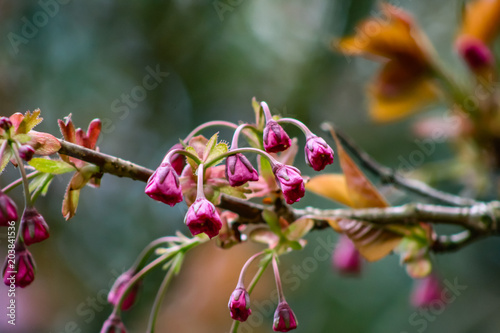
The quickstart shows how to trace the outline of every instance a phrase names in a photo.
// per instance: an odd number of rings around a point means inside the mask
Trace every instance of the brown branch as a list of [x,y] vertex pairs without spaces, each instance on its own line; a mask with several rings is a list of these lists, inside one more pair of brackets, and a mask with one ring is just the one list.
[[[295,209],[280,202],[276,202],[273,206],[267,206],[225,195],[222,195],[219,207],[240,214],[240,223],[253,224],[265,223],[262,217],[263,209],[273,209],[282,216],[292,221],[303,216],[312,216],[315,221],[314,229],[323,229],[328,227],[327,218],[346,218],[368,222],[378,226],[397,225],[414,225],[421,221],[437,224],[448,224],[467,228],[463,233],[447,236],[439,236],[431,248],[436,253],[456,250],[482,237],[499,234],[500,202],[480,203],[476,202],[468,207],[452,207],[417,203],[400,206],[383,208],[353,209],[348,208],[327,210],[309,207],[304,209]],[[101,172],[146,182],[154,171],[128,161],[116,157],[92,150],[61,140],[61,148],[58,153],[80,159],[101,167]]]
[[393,169],[380,164],[367,153],[357,146],[352,139],[332,124],[330,123],[323,123],[322,128],[323,130],[331,133],[333,129],[344,146],[356,156],[362,166],[381,179],[383,184],[391,184],[402,189],[412,192],[421,196],[426,197],[445,204],[456,206],[469,206],[479,203],[472,199],[458,196],[435,189],[420,181],[403,177],[403,176]]

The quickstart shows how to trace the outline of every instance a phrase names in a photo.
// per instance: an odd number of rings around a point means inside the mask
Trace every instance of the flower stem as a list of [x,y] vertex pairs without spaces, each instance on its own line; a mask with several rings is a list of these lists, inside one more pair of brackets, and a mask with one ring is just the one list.
[[[262,263],[251,282],[248,289],[247,290],[248,294],[250,295],[260,279],[271,261],[272,257],[268,257],[270,258]],[[234,320],[230,330],[230,333],[237,333],[240,322],[241,321],[235,320]]]
[[25,203],[26,208],[31,208],[33,205],[30,195],[29,188],[28,180],[25,168],[22,160],[19,155],[17,148],[11,145],[11,149],[18,165],[22,180],[23,184]]
[[204,180],[204,167],[203,163],[199,165],[197,173],[197,199],[201,198],[205,198],[204,189],[204,184],[203,186]]
[[[7,193],[19,185],[23,182],[22,178],[20,178],[5,186],[2,190],[2,192]],[[28,174],[27,175],[27,179],[31,179],[41,173],[38,171],[34,171]]]
[[155,299],[150,316],[147,332],[150,333],[154,333],[155,326],[160,307],[169,285],[173,277],[175,272],[174,272],[180,261],[182,261],[184,256],[181,252],[177,254],[176,258],[168,263],[169,267],[168,271],[163,280],[161,284]]
[[282,287],[281,280],[278,267],[276,255],[273,255],[272,258],[273,269],[275,277],[276,285],[278,293],[278,302],[280,303],[285,301],[285,297],[284,296]]
[[233,135],[233,137],[231,143],[231,150],[239,148],[238,147],[238,141],[241,130],[242,130],[246,127],[252,127],[251,125],[247,124],[240,124],[236,129]]
[[256,258],[265,253],[266,252],[263,251],[259,252],[250,257],[244,265],[240,273],[239,279],[237,284],[236,288],[244,288],[244,276],[246,272],[246,271],[250,265]]
[[176,149],[169,151],[166,155],[162,162],[171,163],[170,161],[171,157],[175,154],[178,154],[183,155],[192,159],[198,164],[202,163],[202,162],[199,158],[199,157],[189,152],[182,149]]
[[179,238],[174,236],[165,236],[167,237],[162,237],[155,240],[148,244],[137,258],[136,262],[132,265],[131,269],[133,270],[134,274],[144,267],[150,256],[158,247],[164,244],[169,243],[178,243],[182,241]]
[[266,122],[266,123],[271,120],[272,120],[272,115],[270,111],[269,107],[266,102],[262,101],[261,104],[261,106],[263,110],[265,116]]
[[226,126],[235,129],[239,128],[237,127],[239,126],[231,122],[223,121],[212,121],[201,124],[197,127],[191,131],[188,135],[182,142],[186,143],[195,135],[202,130],[209,127],[216,126]]
[[160,256],[141,269],[138,273],[133,276],[129,282],[126,288],[121,295],[119,300],[113,308],[112,315],[120,316],[122,304],[123,303],[127,295],[136,283],[142,278],[150,272],[156,267],[175,257],[179,252],[183,251],[185,252],[193,247],[202,243],[207,240],[199,238],[193,238],[187,243],[170,248],[169,251]]
[[275,159],[268,153],[262,150],[255,148],[246,147],[244,148],[239,148],[232,150],[226,152],[218,156],[217,157],[217,158],[206,163],[206,168],[207,168],[217,163],[224,158],[239,153],[255,153],[259,154],[267,159],[270,163],[272,167],[279,163],[276,159]]
[[305,136],[307,137],[314,136],[314,132],[313,134],[308,127],[305,124],[298,120],[293,118],[282,118],[277,121],[279,123],[290,123],[296,126],[300,129],[301,129]]

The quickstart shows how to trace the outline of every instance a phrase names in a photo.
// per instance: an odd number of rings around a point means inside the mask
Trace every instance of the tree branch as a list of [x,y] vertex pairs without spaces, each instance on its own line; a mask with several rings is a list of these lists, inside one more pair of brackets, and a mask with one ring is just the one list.
[[321,127],[325,131],[331,134],[333,130],[344,146],[350,150],[358,159],[363,167],[368,170],[381,179],[383,184],[391,184],[402,189],[412,192],[421,196],[429,198],[442,203],[455,206],[469,206],[479,203],[472,199],[462,197],[440,191],[420,181],[406,178],[393,169],[380,164],[367,153],[357,146],[354,141],[331,123],[323,123]]
[[[450,195],[452,199],[448,201],[446,194],[433,189],[437,194],[428,191],[428,186],[422,183],[415,187],[422,189],[426,196],[459,206],[468,202],[467,207],[453,207],[414,203],[401,206],[382,208],[354,209],[347,208],[335,209],[321,209],[310,207],[303,209],[295,209],[277,201],[273,206],[258,204],[225,195],[222,195],[219,207],[237,213],[240,217],[240,223],[251,224],[260,224],[265,223],[262,217],[263,209],[272,209],[281,215],[292,221],[304,216],[309,216],[315,220],[314,229],[323,229],[329,226],[326,219],[331,218],[345,218],[367,222],[378,226],[399,225],[414,225],[421,221],[430,223],[455,225],[468,229],[460,233],[446,236],[442,235],[437,238],[431,249],[436,253],[454,251],[482,237],[500,234],[499,226],[500,214],[500,201],[494,201],[487,203],[483,203]],[[61,140],[61,148],[58,153],[73,157],[100,166],[101,172],[146,182],[154,171],[128,161]],[[398,175],[396,184],[406,187],[408,181]],[[381,175],[387,175],[388,171],[383,168],[377,172]],[[377,170],[382,166],[374,162]],[[358,150],[359,155],[364,153]]]

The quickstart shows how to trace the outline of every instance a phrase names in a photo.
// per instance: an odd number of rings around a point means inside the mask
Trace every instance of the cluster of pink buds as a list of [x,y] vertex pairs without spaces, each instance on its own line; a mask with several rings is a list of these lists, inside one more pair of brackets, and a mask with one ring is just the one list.
[[[230,123],[218,121],[210,122],[200,126],[196,129],[184,140],[177,144],[168,151],[162,162],[149,179],[144,192],[153,199],[173,206],[184,200],[187,192],[191,193],[188,185],[196,183],[196,196],[186,201],[190,206],[185,218],[185,223],[193,235],[204,233],[212,238],[218,235],[222,225],[218,209],[214,205],[218,198],[206,195],[206,191],[214,192],[224,186],[241,187],[250,182],[258,182],[262,180],[258,173],[244,153],[255,153],[259,155],[270,163],[275,180],[274,187],[281,190],[281,195],[288,205],[299,201],[305,194],[304,180],[299,169],[291,165],[287,165],[277,160],[278,154],[285,151],[292,146],[292,141],[280,124],[287,123],[297,126],[303,131],[306,137],[304,150],[306,163],[316,171],[320,171],[333,162],[334,152],[325,141],[311,132],[304,124],[294,118],[273,118],[267,104],[262,101],[255,124],[243,124],[238,126]],[[227,148],[212,158],[211,150],[214,144],[211,140],[206,142],[206,147],[200,147],[199,140],[196,144],[190,145],[190,141],[196,132],[204,128],[216,125],[226,125],[235,129],[230,149]],[[262,133],[258,139],[251,142],[253,148],[248,147],[238,148],[238,139],[244,129],[250,129],[255,133]],[[226,158],[224,167],[225,179],[215,178],[218,173],[214,166]],[[195,176],[195,181],[184,181],[188,178]],[[269,185],[269,189],[266,193],[276,193]],[[265,116],[265,123],[260,122],[261,116]],[[191,163],[186,163],[187,158]],[[209,169],[214,171],[209,173]]]
[[[18,219],[18,213],[16,205],[12,199],[2,191],[0,191],[0,226],[8,227],[8,253],[2,270],[3,280],[5,284],[9,286],[13,285],[23,288],[31,284],[34,280],[36,268],[32,254],[28,250],[27,246],[43,241],[49,237],[49,228],[42,215],[34,208],[30,197],[27,188],[25,188],[26,202],[26,206],[20,220],[20,224],[17,233],[15,226]],[[33,147],[27,144],[21,144],[11,137],[11,132],[15,131],[14,125],[12,120],[6,117],[0,117],[0,127],[4,144],[0,156],[5,153],[8,145],[13,158],[13,162],[17,164],[23,177],[23,182],[26,186],[26,174],[21,160],[30,161],[36,151]]]

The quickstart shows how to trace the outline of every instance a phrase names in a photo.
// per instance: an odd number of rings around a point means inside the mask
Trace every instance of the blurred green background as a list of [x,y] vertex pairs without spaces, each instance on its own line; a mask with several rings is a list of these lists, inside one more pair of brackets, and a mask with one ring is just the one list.
[[[205,1],[182,0],[160,1],[0,1],[1,50],[0,55],[0,90],[1,116],[41,108],[44,121],[37,129],[59,135],[56,120],[72,113],[76,126],[85,127],[96,116],[104,120],[100,150],[155,169],[167,149],[196,126],[208,120],[253,121],[251,97],[267,101],[273,112],[302,120],[317,133],[322,120],[334,121],[382,163],[396,167],[418,147],[410,128],[418,116],[399,123],[376,125],[367,117],[364,86],[379,66],[363,59],[346,58],[329,50],[331,39],[352,32],[357,21],[377,10],[372,0],[251,1],[235,0]],[[152,239],[179,231],[188,232],[182,222],[186,204],[171,208],[148,199],[143,193],[145,184],[105,175],[100,189],[84,188],[76,217],[66,223],[60,213],[61,201],[68,177],[56,177],[49,194],[37,202],[51,228],[51,239],[30,248],[39,267],[34,284],[17,292],[17,323],[14,328],[6,323],[7,287],[0,287],[0,332],[44,333],[97,332],[112,309],[102,301],[115,277],[130,266],[141,249]],[[359,278],[342,277],[333,271],[329,259],[314,257],[318,244],[333,243],[337,236],[330,230],[310,234],[307,249],[284,258],[282,269],[291,279],[284,282],[285,293],[299,320],[298,332],[371,332],[375,333],[452,332],[500,332],[500,291],[497,278],[500,273],[500,247],[496,239],[485,240],[455,253],[435,257],[435,266],[442,281],[455,281],[468,287],[455,300],[426,319],[408,304],[412,282],[394,255],[366,266]],[[259,247],[244,245],[225,252],[210,244],[193,252],[164,302],[157,332],[227,332],[231,323],[226,304],[244,260]],[[457,58],[452,49],[452,39],[456,30],[459,1],[402,0],[395,3],[413,12],[445,61],[460,71]],[[255,318],[242,326],[241,332],[271,332],[273,306],[265,307],[274,283],[268,274],[252,299]],[[161,274],[146,279],[137,305],[123,317],[130,332],[143,332]],[[163,73],[156,87],[139,94],[144,78],[152,69]],[[309,194],[297,206],[335,207],[328,201]],[[439,144],[425,162],[439,161],[451,154],[446,144]],[[398,204],[408,199],[387,188],[384,192]],[[0,178],[1,187],[16,175],[12,168]],[[1,231],[0,254],[6,253],[6,234]],[[293,272],[294,265],[307,267],[308,271],[300,276]],[[312,175],[299,154],[297,165],[307,174]],[[126,94],[136,97],[126,105]],[[21,203],[20,190],[12,195]],[[410,323],[410,317],[420,321],[418,325]],[[220,131],[229,140],[231,132]],[[339,170],[337,165],[326,170]]]

